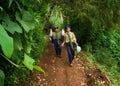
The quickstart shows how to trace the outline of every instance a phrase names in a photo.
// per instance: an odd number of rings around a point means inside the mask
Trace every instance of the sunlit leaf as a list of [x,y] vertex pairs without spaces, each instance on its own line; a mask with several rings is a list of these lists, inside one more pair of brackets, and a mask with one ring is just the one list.
[[0,26],[0,44],[2,48],[2,50],[6,57],[10,58],[12,54],[14,49],[13,48],[13,38],[10,37],[1,25]]
[[28,69],[33,70],[33,65],[34,67],[35,60],[31,58],[31,57],[26,54],[24,54],[24,59],[23,63]]

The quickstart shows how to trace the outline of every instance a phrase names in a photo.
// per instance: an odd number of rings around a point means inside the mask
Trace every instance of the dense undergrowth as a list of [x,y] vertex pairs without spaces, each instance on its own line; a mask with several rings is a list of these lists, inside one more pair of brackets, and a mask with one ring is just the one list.
[[[49,7],[47,7],[47,3],[44,3],[46,6],[43,11],[43,6],[38,12],[38,9],[43,3],[38,0],[39,1],[29,0],[31,1],[25,0],[1,0],[0,3],[0,46],[1,44],[0,51],[0,86],[22,86],[22,85],[24,81],[25,80],[29,79],[30,75],[30,71],[31,73],[33,69],[40,71],[44,72],[43,71],[40,67],[35,65],[39,60],[41,54],[42,54],[47,43],[47,38],[43,30],[43,22],[46,17],[49,10]],[[31,3],[39,3],[37,4],[36,4],[38,8],[37,8]],[[39,11],[41,10],[42,12]]]
[[90,45],[85,45],[84,49],[85,48],[86,48],[85,50],[93,55],[91,56],[92,55],[88,55],[92,61],[100,67],[101,67],[101,71],[102,69],[111,79],[111,83],[113,83],[113,86],[119,86],[120,82],[119,84],[120,76],[119,77],[120,72],[119,74],[120,68],[119,66],[120,62],[120,58],[119,60],[120,55],[119,51],[120,43],[119,44],[120,40],[119,42],[120,38],[120,35],[118,31],[114,30],[110,32],[106,35],[104,35],[101,41],[102,44],[97,47],[94,48]]

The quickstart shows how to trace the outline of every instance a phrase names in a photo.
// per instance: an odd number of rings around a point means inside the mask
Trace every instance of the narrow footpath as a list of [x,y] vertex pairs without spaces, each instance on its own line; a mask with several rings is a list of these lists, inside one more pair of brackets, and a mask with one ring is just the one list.
[[[56,57],[54,47],[52,43],[50,42],[49,41],[47,48],[49,50],[45,50],[49,52],[47,52],[42,55],[40,59],[40,63],[38,65],[44,69],[45,71],[45,73],[41,73],[35,70],[32,75],[32,81],[34,82],[34,86],[97,86],[99,85],[95,85],[96,80],[97,80],[101,81],[97,84],[101,83],[99,84],[102,84],[98,86],[110,86],[109,83],[109,81],[106,75],[103,74],[99,69],[93,68],[89,68],[89,66],[82,66],[85,64],[89,65],[87,61],[87,60],[83,60],[83,64],[82,64],[79,62],[83,59],[76,58],[74,61],[74,63],[72,67],[69,66],[69,64],[67,52],[65,47],[62,48],[62,57],[60,58]],[[86,56],[82,51],[80,54],[80,58],[82,57],[84,59],[86,58]]]
[[81,65],[80,65],[78,60],[75,60],[74,63],[73,67],[69,67],[69,65],[67,64],[69,64],[67,52],[65,47],[62,48],[62,58],[59,58],[55,56],[55,53],[54,48],[52,43],[49,43],[48,46],[48,52],[47,52],[41,57],[39,66],[43,68],[45,70],[45,74],[41,73],[37,71],[34,71],[33,75],[35,83],[35,86],[87,86],[86,83],[86,78],[84,72],[85,74],[84,69]]

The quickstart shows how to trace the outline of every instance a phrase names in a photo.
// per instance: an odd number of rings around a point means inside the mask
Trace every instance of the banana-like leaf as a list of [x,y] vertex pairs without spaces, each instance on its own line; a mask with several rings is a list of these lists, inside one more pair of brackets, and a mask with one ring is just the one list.
[[5,30],[2,26],[1,24],[0,27],[0,44],[3,52],[6,57],[10,58],[13,53],[14,48],[13,47],[13,38],[9,36]]
[[35,62],[35,60],[31,58],[31,57],[26,54],[24,54],[24,59],[23,63],[29,70],[33,70],[33,68],[41,72],[45,72],[42,68],[34,64]]
[[21,33],[22,33],[22,29],[17,23],[13,22],[12,21],[8,19],[9,20],[7,20],[4,22],[2,22],[2,26],[8,31],[13,34],[16,32]]
[[9,32],[13,34],[16,32],[21,33],[22,33],[22,28],[16,23],[12,21],[11,20],[8,14],[4,12],[1,12],[0,15],[0,20],[2,20],[2,26]]
[[32,28],[33,30],[35,26],[34,23],[34,19],[32,15],[27,11],[25,11],[21,14],[23,14],[21,19],[20,16],[20,15],[17,11],[16,13],[15,17],[16,15],[16,20],[20,23],[26,32],[29,32]]
[[5,76],[4,72],[1,70],[0,71],[0,86],[4,86],[4,82]]
[[23,63],[28,69],[33,70],[33,65],[34,67],[35,60],[31,58],[31,57],[26,54],[24,54],[24,59]]

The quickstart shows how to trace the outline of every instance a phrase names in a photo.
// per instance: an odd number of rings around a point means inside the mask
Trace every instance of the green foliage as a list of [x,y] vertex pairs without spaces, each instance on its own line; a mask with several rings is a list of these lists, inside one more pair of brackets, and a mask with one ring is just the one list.
[[4,82],[5,76],[4,72],[0,69],[0,86],[4,86]]
[[[108,75],[113,79],[118,80],[114,83],[116,83],[116,86],[120,85],[119,84],[120,76],[119,77],[120,66],[119,68],[120,64],[120,53],[118,52],[120,49],[120,36],[119,32],[120,34],[119,29],[118,31],[116,27],[116,30],[114,26],[113,28],[115,29],[113,29],[108,32],[100,34],[96,37],[98,37],[98,39],[94,36],[93,37],[97,39],[93,41],[96,43],[91,43],[91,45],[86,44],[85,48],[83,49],[87,50],[87,51],[92,53],[94,57],[94,59],[91,58],[91,60],[92,60],[97,63],[97,64],[106,68],[106,71],[105,71],[107,75]],[[100,35],[100,39],[99,37]],[[96,42],[98,41],[98,43]],[[96,44],[97,43],[97,46]]]
[[34,19],[32,15],[27,11],[23,11],[22,14],[22,18],[20,18],[20,14],[18,13],[16,13],[15,17],[16,15],[16,20],[19,22],[26,32],[28,32],[32,29],[34,28]]
[[33,70],[33,66],[35,61],[33,60],[35,59],[33,59],[26,54],[24,54],[24,59],[23,63],[28,69]]
[[49,20],[50,23],[55,26],[62,27],[63,27],[63,16],[61,10],[62,10],[59,6],[55,6],[53,11],[52,12],[51,16]]
[[[15,67],[8,63],[4,63],[7,65],[4,69],[5,70],[7,70],[7,73],[5,73],[6,77],[5,78],[5,86],[12,86],[10,85],[15,86],[19,86],[24,85],[24,79],[25,81],[29,80],[30,71],[29,70],[25,68],[22,68],[18,69],[20,68],[15,68]],[[8,65],[9,65],[9,66],[8,67]],[[8,71],[8,70],[9,70],[10,71]]]
[[12,21],[10,20],[12,19],[10,19],[8,14],[2,12],[1,15],[0,14],[2,21],[3,19],[2,25],[6,30],[12,34],[16,33],[14,32],[22,33],[22,28],[16,23]]
[[2,12],[3,9],[0,5],[0,9]]
[[9,9],[14,0],[9,0],[9,7],[8,5]]
[[[28,76],[30,72],[28,71],[35,69],[41,72],[45,72],[44,71],[41,67],[35,65],[36,60],[38,60],[40,56],[43,52],[46,45],[47,40],[45,35],[43,31],[42,23],[44,20],[46,16],[43,17],[43,19],[39,14],[42,14],[41,10],[38,14],[38,9],[34,12],[33,12],[35,8],[34,7],[33,3],[37,2],[38,1],[29,0],[31,1],[25,0],[20,0],[22,1],[16,0],[1,0],[0,3],[0,43],[0,61],[4,64],[0,64],[0,70],[1,68],[4,72],[6,76],[5,79],[5,86],[16,86]],[[43,12],[47,14],[47,12],[43,10]],[[50,5],[48,5],[47,10],[49,6]],[[28,68],[29,70],[25,69]],[[42,19],[39,19],[40,17]],[[18,75],[21,74],[21,76]],[[8,71],[9,69],[9,73]],[[1,73],[0,75],[2,75]],[[40,2],[39,3],[40,5]],[[18,68],[15,68],[16,67]]]
[[41,72],[44,72],[44,70],[38,66],[35,65],[35,60],[30,57],[26,54],[24,54],[24,59],[23,63],[28,69],[33,70],[33,68]]
[[[47,39],[44,32],[43,31],[43,23],[49,15],[48,14],[50,11],[50,7],[54,6],[50,19],[48,19],[50,24],[63,28],[63,25],[70,24],[72,27],[72,31],[76,33],[75,34],[77,38],[78,43],[88,52],[89,52],[93,55],[91,56],[90,56],[92,61],[97,63],[105,67],[108,72],[106,73],[114,79],[116,79],[116,83],[115,85],[119,84],[118,80],[120,80],[119,72],[120,70],[119,65],[120,67],[120,53],[117,51],[120,51],[120,18],[120,5],[119,0],[103,0],[105,1],[97,0],[76,0],[71,2],[70,0],[46,0],[0,0],[0,45],[1,45],[0,49],[1,57],[0,55],[1,62],[2,60],[4,64],[0,65],[0,69],[4,70],[4,73],[7,75],[5,79],[6,83],[10,83],[8,85],[16,86],[19,82],[19,79],[25,77],[24,74],[20,77],[15,77],[19,75],[18,74],[26,71],[23,66],[25,66],[29,69],[32,70],[33,68],[38,70],[44,72],[40,67],[36,66],[35,65],[35,59],[37,59],[38,60],[40,55],[41,55],[44,50],[45,46],[47,43]],[[15,64],[19,69],[14,68]],[[7,71],[9,68],[10,72],[8,74]],[[7,59],[9,63],[5,64]],[[10,63],[12,64],[11,66]]]
[[35,21],[35,29],[33,29],[31,33],[32,37],[31,41],[32,40],[31,44],[32,46],[33,51],[32,49],[31,51],[31,55],[35,57],[37,57],[35,58],[39,60],[39,56],[42,56],[40,55],[44,52],[44,48],[47,44],[47,38],[44,32],[43,31],[43,27],[41,21],[42,23],[42,19],[41,16],[37,15],[40,13],[34,13],[36,23]]
[[6,56],[9,58],[10,58],[13,52],[13,48],[14,50],[13,45],[13,38],[10,37],[1,25],[0,26],[0,44],[2,48],[3,52],[5,55]]

